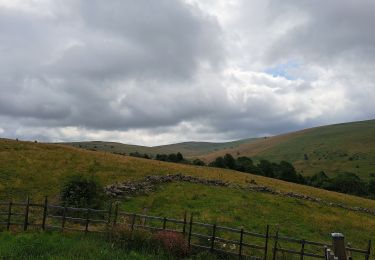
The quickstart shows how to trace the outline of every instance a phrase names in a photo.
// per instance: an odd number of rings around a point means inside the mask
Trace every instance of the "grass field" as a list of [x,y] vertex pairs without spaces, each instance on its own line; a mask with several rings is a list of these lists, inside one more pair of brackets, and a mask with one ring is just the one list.
[[218,151],[202,156],[205,161],[213,161],[216,157],[229,153],[236,157],[239,156],[248,156],[257,159],[264,158],[276,162],[283,160],[293,163],[297,170],[305,175],[309,175],[323,171],[332,176],[341,172],[353,172],[366,179],[371,173],[375,173],[375,120],[356,122],[318,127],[278,136],[259,139],[253,143],[242,144],[235,148]]
[[134,251],[129,251],[115,247],[104,239],[96,236],[85,236],[81,234],[67,234],[43,232],[24,233],[14,234],[4,232],[0,232],[0,258],[3,259],[104,259],[119,259],[140,260],[165,259],[165,257],[146,254]]
[[[35,201],[42,200],[45,195],[49,196],[51,200],[57,201],[60,188],[63,181],[68,176],[78,173],[97,176],[103,185],[120,181],[140,179],[148,175],[156,175],[180,173],[204,178],[219,179],[243,186],[250,180],[254,180],[260,185],[264,185],[276,190],[287,192],[291,191],[320,198],[329,202],[337,202],[352,206],[364,207],[375,210],[375,201],[286,182],[254,175],[229,170],[169,163],[117,155],[110,153],[89,151],[61,145],[39,144],[28,142],[19,142],[2,139],[0,143],[0,200],[24,200],[27,194]],[[329,241],[329,232],[342,231],[355,246],[364,247],[367,239],[375,237],[375,217],[361,213],[326,206],[311,202],[273,195],[246,191],[234,188],[205,186],[196,184],[182,183],[173,183],[159,187],[157,191],[147,196],[141,196],[120,202],[123,210],[141,212],[145,206],[149,209],[149,214],[162,215],[170,217],[181,217],[185,210],[196,213],[197,220],[209,222],[216,222],[235,227],[242,226],[250,230],[263,231],[266,224],[271,224],[273,228],[279,224],[282,232],[286,235],[321,241]]]

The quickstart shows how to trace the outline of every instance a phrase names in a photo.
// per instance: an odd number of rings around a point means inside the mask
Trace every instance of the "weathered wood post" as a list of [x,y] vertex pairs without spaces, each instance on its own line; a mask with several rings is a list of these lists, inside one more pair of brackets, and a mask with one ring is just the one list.
[[365,260],[369,260],[371,248],[371,240],[368,241],[368,246],[366,255]]
[[117,202],[116,201],[115,207],[114,218],[113,223],[113,227],[116,226],[117,222],[118,214],[118,207],[119,203]]
[[277,254],[277,250],[278,236],[279,230],[276,231],[276,232],[274,244],[273,253],[273,258],[271,259],[276,260]]
[[29,212],[29,208],[30,200],[28,196],[27,198],[25,210],[24,226],[24,231],[26,231],[28,227]]
[[185,238],[186,234],[186,230],[187,218],[187,213],[185,210],[184,214],[183,225],[183,235]]
[[267,260],[268,248],[269,231],[269,225],[267,225],[266,230],[266,234],[265,249],[264,256],[264,260]]
[[211,245],[210,249],[211,253],[214,251],[214,247],[216,236],[216,224],[213,225],[212,234],[211,241]]
[[163,219],[163,230],[165,230],[166,229],[166,225],[167,219],[165,216]]
[[47,215],[48,201],[47,196],[45,196],[45,198],[43,208],[43,216],[42,225],[42,229],[45,230],[45,227]]
[[88,233],[89,229],[88,231],[89,226],[90,216],[90,210],[91,209],[87,208],[86,215],[85,230],[85,234]]
[[304,238],[301,242],[301,246],[300,259],[303,260],[304,258],[304,253],[305,245],[305,241]]
[[12,207],[12,201],[10,201],[9,203],[8,212],[7,225],[7,229],[9,232],[11,223]]
[[191,238],[192,234],[193,220],[193,213],[191,213],[189,225],[189,229],[188,240],[188,246],[190,250],[191,247]]
[[347,260],[347,256],[346,253],[344,235],[341,233],[333,233],[331,234],[332,238],[332,245],[335,256],[339,257],[338,258],[338,260]]
[[62,232],[64,231],[66,219],[67,207],[65,206],[63,210],[62,220],[61,227],[61,232]]
[[242,259],[243,241],[244,232],[243,228],[241,228],[240,235],[239,251],[239,259]]
[[109,226],[111,221],[112,213],[112,203],[111,201],[108,209],[108,213],[107,226]]

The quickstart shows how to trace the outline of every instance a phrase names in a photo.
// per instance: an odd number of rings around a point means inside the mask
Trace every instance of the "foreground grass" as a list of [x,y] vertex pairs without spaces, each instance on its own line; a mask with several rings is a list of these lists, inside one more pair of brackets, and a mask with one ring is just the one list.
[[87,236],[76,234],[46,233],[25,233],[13,234],[4,232],[0,232],[0,259],[130,259],[140,260],[147,259],[163,259],[162,257],[154,256],[138,252],[121,249],[114,247],[103,239],[92,236]]

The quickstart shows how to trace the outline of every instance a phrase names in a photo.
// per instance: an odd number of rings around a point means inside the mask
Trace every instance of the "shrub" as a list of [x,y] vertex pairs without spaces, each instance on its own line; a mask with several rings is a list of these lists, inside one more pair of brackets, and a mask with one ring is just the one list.
[[160,231],[156,233],[155,234],[153,239],[167,252],[174,256],[179,257],[184,257],[188,255],[189,253],[189,249],[187,241],[184,238],[182,234],[174,232],[168,231]]
[[104,192],[103,188],[97,179],[93,177],[89,178],[81,175],[75,175],[68,178],[62,188],[60,193],[63,206],[68,206],[84,208],[92,208],[97,209],[102,207],[104,202]]

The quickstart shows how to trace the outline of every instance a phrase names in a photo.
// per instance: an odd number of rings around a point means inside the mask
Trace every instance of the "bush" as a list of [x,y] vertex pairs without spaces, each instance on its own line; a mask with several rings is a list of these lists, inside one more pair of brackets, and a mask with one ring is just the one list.
[[62,203],[65,206],[77,207],[82,208],[91,208],[98,209],[102,207],[104,202],[104,190],[98,180],[93,177],[88,178],[88,177],[81,175],[75,175],[67,179],[60,192]]
[[187,241],[185,240],[183,235],[179,233],[168,231],[160,231],[156,233],[155,234],[153,238],[161,247],[163,249],[167,252],[174,256],[179,257],[186,257],[189,253],[189,249]]

